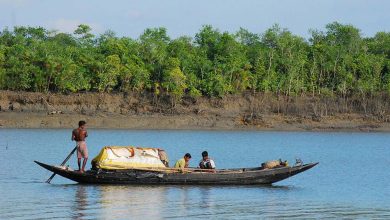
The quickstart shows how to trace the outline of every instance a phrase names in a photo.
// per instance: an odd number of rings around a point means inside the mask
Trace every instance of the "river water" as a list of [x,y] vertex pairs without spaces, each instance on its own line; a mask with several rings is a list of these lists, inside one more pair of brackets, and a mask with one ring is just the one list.
[[[214,219],[305,218],[390,219],[390,133],[360,133],[272,132],[248,131],[175,131],[89,130],[88,145],[90,157],[96,156],[102,146],[109,145],[128,145],[160,147],[166,149],[172,164],[187,152],[192,154],[191,166],[197,166],[202,150],[208,150],[218,168],[249,167],[259,166],[264,161],[282,158],[294,163],[296,157],[301,158],[305,162],[321,162],[315,168],[270,186],[138,186],[80,185],[58,176],[53,179],[52,184],[43,183],[52,174],[35,164],[32,160],[37,160],[51,164],[59,164],[75,145],[70,140],[71,130],[21,129],[0,129],[0,219],[162,219],[166,218],[187,219],[209,218]],[[73,156],[69,163],[74,168],[77,162]]]

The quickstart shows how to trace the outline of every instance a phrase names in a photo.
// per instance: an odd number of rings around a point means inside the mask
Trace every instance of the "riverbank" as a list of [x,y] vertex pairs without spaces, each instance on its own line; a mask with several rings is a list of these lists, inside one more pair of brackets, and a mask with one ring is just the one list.
[[202,129],[225,130],[255,130],[290,131],[390,131],[390,127],[388,111],[388,104],[377,99],[365,100],[366,104],[356,99],[350,99],[307,97],[280,97],[264,94],[253,95],[249,94],[243,95],[234,95],[223,98],[186,98],[174,105],[168,97],[154,97],[150,94],[117,94],[83,93],[66,95],[62,94],[51,94],[22,92],[0,91],[0,128],[74,128],[79,120],[86,120],[90,128],[131,129]]

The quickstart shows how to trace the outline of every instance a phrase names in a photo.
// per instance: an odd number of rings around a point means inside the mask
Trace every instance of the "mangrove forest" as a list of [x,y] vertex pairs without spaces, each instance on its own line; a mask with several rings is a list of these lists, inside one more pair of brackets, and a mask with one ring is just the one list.
[[268,92],[287,96],[304,94],[348,96],[355,94],[366,94],[390,93],[390,32],[378,32],[375,36],[365,37],[358,28],[351,25],[334,22],[329,24],[322,30],[310,30],[310,36],[306,38],[294,34],[278,25],[274,25],[263,33],[254,33],[242,28],[235,33],[223,32],[209,25],[203,26],[195,36],[184,36],[172,39],[165,28],[148,28],[136,39],[128,37],[119,37],[111,31],[95,36],[88,25],[81,24],[72,34],[53,31],[40,27],[15,27],[11,30],[5,27],[0,33],[0,90],[68,93],[89,91],[98,92],[149,92],[156,95],[166,94],[179,100],[184,96],[195,97],[203,96],[210,97],[222,97],[229,94]]

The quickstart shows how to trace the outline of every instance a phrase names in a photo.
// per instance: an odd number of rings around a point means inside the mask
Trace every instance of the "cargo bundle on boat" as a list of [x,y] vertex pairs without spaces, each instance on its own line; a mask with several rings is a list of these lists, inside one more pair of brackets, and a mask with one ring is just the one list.
[[194,184],[198,185],[202,184],[209,185],[244,185],[271,184],[282,180],[307,170],[319,163],[314,163],[304,164],[300,163],[289,167],[287,163],[270,166],[274,162],[258,167],[247,168],[217,169],[213,170],[207,169],[191,168],[179,169],[167,167],[168,158],[166,154],[162,149],[154,148],[145,148],[128,146],[124,147],[120,146],[106,146],[100,152],[92,161],[92,169],[82,173],[65,166],[57,166],[49,165],[36,161],[35,162],[46,169],[66,178],[79,183],[90,184]]
[[159,153],[163,150],[155,148],[146,148],[127,146],[107,146],[102,148],[100,152],[92,161],[92,167],[98,169],[105,169],[110,170],[121,169],[144,168],[146,167],[151,168],[164,168],[166,167],[162,161]]

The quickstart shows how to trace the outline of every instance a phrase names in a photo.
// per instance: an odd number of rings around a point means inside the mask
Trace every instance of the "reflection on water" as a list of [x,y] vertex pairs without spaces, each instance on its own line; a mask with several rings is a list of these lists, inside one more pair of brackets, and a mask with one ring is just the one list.
[[[238,132],[184,131],[127,131],[91,130],[89,139],[90,155],[96,155],[102,146],[114,143],[120,145],[163,146],[169,154],[171,161],[181,158],[184,152],[190,152],[195,159],[190,163],[196,163],[200,152],[207,149],[221,168],[255,166],[266,160],[282,158],[292,161],[297,156],[307,161],[319,161],[320,165],[311,170],[271,186],[141,186],[115,185],[79,185],[58,176],[49,184],[44,183],[51,173],[34,164],[32,160],[41,160],[48,163],[59,163],[71,150],[71,143],[64,144],[62,140],[69,140],[69,130],[0,130],[0,143],[3,136],[15,137],[6,150],[0,147],[0,193],[0,219],[166,219],[197,219],[201,218],[218,219],[257,219],[261,218],[294,219],[310,218],[353,219],[390,219],[390,172],[386,172],[388,166],[378,167],[377,161],[390,166],[390,133],[318,133],[284,132]],[[69,163],[73,167],[77,162],[73,157]]]
[[86,216],[85,211],[86,210],[88,210],[88,200],[87,196],[86,187],[82,185],[78,185],[77,188],[75,198],[75,202],[73,205],[74,214],[73,218],[76,219],[82,219]]
[[177,219],[207,217],[226,219],[227,218],[239,219],[256,218],[260,216],[264,218],[286,218],[290,219],[313,218],[390,218],[390,208],[361,208],[350,206],[327,203],[319,203],[318,201],[304,202],[298,199],[288,198],[281,196],[286,193],[295,193],[296,187],[240,187],[224,186],[220,187],[200,186],[129,186],[122,185],[118,186],[110,186],[100,185],[96,186],[76,185],[69,185],[68,189],[74,191],[72,206],[72,219],[89,219],[97,217],[104,219],[152,219],[173,218]]
[[144,217],[147,219],[155,219],[161,217],[163,206],[166,202],[166,197],[165,188],[157,187],[140,187],[118,186],[100,186],[97,191],[100,195],[99,196],[99,202],[102,207],[102,211],[101,216],[106,219],[115,219],[135,216]]

